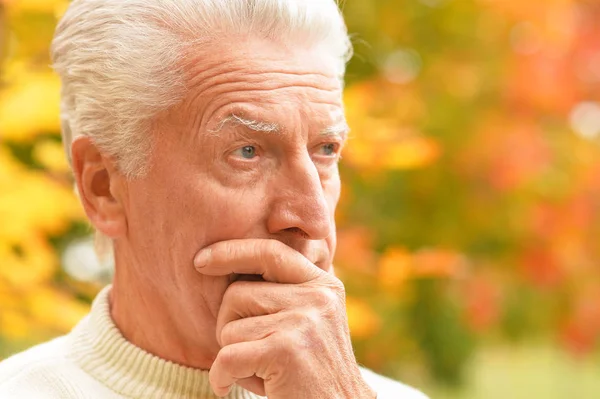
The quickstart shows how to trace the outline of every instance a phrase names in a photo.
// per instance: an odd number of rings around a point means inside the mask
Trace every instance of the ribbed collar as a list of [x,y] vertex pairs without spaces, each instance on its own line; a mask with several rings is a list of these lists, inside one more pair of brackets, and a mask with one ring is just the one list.
[[[98,294],[92,305],[91,311],[70,333],[70,350],[69,357],[88,374],[113,391],[126,397],[133,398],[181,398],[210,399],[217,398],[210,387],[208,371],[182,366],[155,356],[134,345],[125,339],[110,316],[109,293],[112,286],[108,285]],[[260,397],[249,392],[236,385],[226,398],[233,399],[256,399]]]

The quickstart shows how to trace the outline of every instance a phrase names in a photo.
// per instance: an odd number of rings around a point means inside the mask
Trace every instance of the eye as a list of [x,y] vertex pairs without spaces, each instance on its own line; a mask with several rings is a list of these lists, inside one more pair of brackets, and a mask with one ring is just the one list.
[[322,145],[320,148],[320,152],[322,155],[329,156],[336,155],[337,148],[337,144],[335,143],[329,143]]
[[245,146],[236,150],[234,153],[240,156],[245,159],[253,159],[256,155],[256,147],[252,146]]

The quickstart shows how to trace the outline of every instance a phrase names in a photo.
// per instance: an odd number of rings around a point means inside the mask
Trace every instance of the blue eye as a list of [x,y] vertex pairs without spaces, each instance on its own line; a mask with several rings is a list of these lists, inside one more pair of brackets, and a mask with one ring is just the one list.
[[251,159],[255,157],[256,155],[256,148],[253,146],[244,146],[235,151],[242,155],[240,156],[246,159]]
[[330,156],[335,154],[336,150],[336,145],[333,143],[329,143],[327,144],[326,144],[321,147],[324,155]]

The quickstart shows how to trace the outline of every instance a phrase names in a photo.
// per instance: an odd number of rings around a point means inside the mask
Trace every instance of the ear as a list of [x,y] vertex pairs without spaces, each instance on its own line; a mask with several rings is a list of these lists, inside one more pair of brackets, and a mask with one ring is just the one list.
[[96,229],[108,237],[115,239],[124,235],[127,230],[127,222],[125,208],[121,200],[124,196],[124,177],[115,166],[114,160],[104,155],[89,137],[80,136],[75,138],[71,146],[73,170],[81,202],[89,219]]

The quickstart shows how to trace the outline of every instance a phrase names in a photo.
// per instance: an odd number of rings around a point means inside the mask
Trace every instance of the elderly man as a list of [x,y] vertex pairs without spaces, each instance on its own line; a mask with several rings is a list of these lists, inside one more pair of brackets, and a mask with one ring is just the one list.
[[337,163],[347,134],[341,98],[344,69],[350,49],[345,26],[334,0],[73,0],[58,27],[52,49],[54,65],[62,80],[62,116],[64,141],[83,208],[116,262],[114,282],[97,296],[90,313],[69,334],[11,357],[0,365],[0,398],[214,398],[254,398],[264,395],[271,399],[308,398],[424,398],[420,392],[359,367],[354,357],[346,321],[343,284],[333,275],[332,260],[336,243],[334,212],[341,191]]

